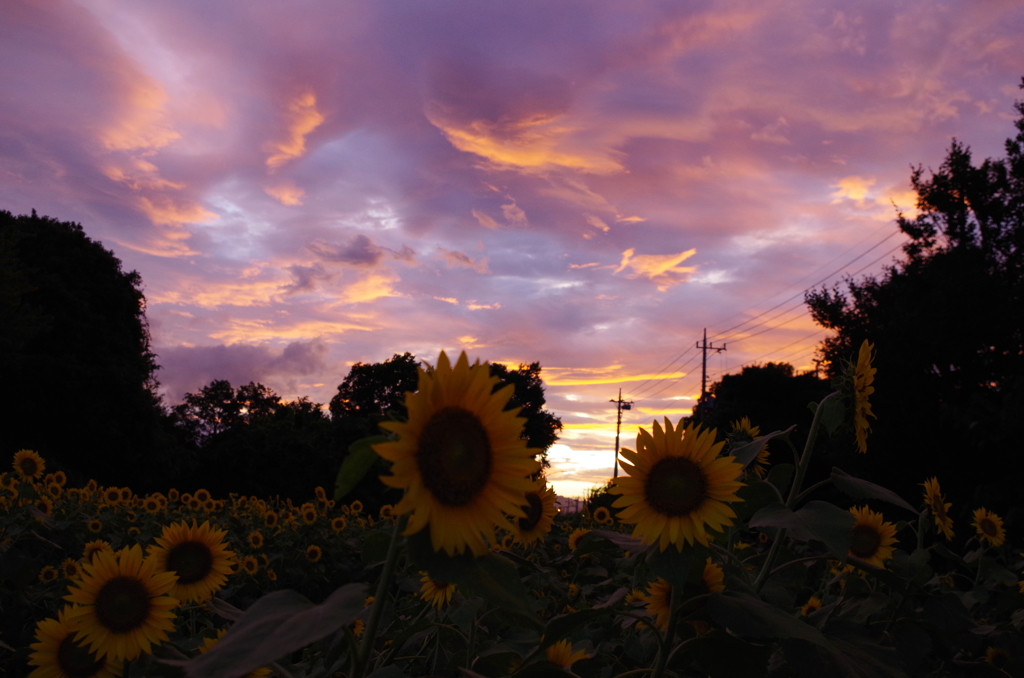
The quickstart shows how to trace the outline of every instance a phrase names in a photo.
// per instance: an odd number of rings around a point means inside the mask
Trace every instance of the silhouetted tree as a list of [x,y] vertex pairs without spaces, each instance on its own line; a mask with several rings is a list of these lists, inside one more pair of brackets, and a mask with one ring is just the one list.
[[541,450],[541,460],[546,468],[549,464],[547,458],[547,449],[558,440],[558,434],[563,428],[560,418],[544,408],[546,401],[541,373],[542,369],[538,361],[527,365],[521,363],[517,369],[512,370],[499,363],[491,363],[490,368],[490,375],[500,378],[501,384],[495,387],[495,391],[508,384],[514,385],[514,391],[505,409],[520,408],[519,416],[525,419],[523,435],[529,447]]
[[0,453],[8,455],[21,448],[37,449],[57,468],[112,484],[129,484],[143,491],[148,480],[168,477],[177,464],[172,439],[163,425],[163,412],[155,392],[156,357],[151,350],[141,276],[135,271],[125,272],[117,256],[86,236],[80,224],[35,215],[14,217],[10,212],[0,211],[0,404],[5,424],[0,440]]
[[717,429],[724,434],[734,422],[743,417],[748,417],[753,425],[758,426],[762,434],[785,429],[794,424],[798,426],[797,433],[806,432],[813,417],[807,406],[809,402],[817,402],[830,392],[829,380],[818,378],[813,372],[798,375],[789,363],[770,363],[744,367],[739,375],[727,374],[710,386],[709,391],[714,397],[714,406],[710,408],[703,424]]
[[815,321],[838,333],[825,341],[819,350],[833,374],[841,370],[840,359],[853,357],[862,340],[869,339],[877,345],[875,393],[871,401],[876,415],[864,465],[870,476],[910,495],[927,476],[937,475],[950,497],[967,497],[977,489],[973,505],[1019,505],[1019,479],[1024,470],[1024,455],[1020,454],[1019,432],[1024,416],[1024,125],[1024,103],[1016,103],[1018,135],[1006,142],[1006,157],[973,164],[969,148],[954,140],[940,169],[927,175],[920,166],[912,171],[911,181],[919,200],[916,218],[897,217],[897,226],[909,237],[902,260],[886,268],[884,275],[848,281],[848,290],[820,289],[805,296]]
[[201,470],[180,489],[194,490],[201,486],[220,497],[233,492],[262,496],[278,495],[298,500],[308,500],[317,484],[329,489],[333,484],[338,462],[331,445],[332,434],[330,421],[322,406],[304,397],[292,402],[284,402],[271,388],[259,383],[251,382],[235,390],[227,380],[215,380],[195,393],[186,393],[183,403],[173,409],[180,427],[195,447]]

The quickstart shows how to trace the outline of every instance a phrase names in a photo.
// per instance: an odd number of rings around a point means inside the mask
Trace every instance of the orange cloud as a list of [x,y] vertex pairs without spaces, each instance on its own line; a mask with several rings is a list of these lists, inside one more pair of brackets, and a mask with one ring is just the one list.
[[536,115],[522,120],[494,122],[483,120],[474,120],[467,123],[457,122],[449,117],[440,105],[431,105],[425,115],[431,123],[440,130],[454,147],[461,151],[477,155],[500,167],[534,171],[541,171],[554,167],[560,167],[602,174],[618,172],[623,169],[620,163],[608,157],[610,153],[595,152],[583,144],[573,144],[572,134],[577,130],[561,121],[561,116]]
[[281,141],[269,143],[266,148],[271,152],[266,161],[267,166],[272,170],[276,169],[292,159],[300,157],[306,152],[305,140],[307,135],[317,128],[325,119],[324,115],[316,109],[316,97],[312,90],[306,90],[301,93],[289,104],[286,116],[287,123],[286,138]]
[[126,100],[123,104],[119,119],[101,131],[98,139],[105,149],[110,151],[153,150],[160,148],[181,136],[166,123],[164,108],[167,96],[162,86],[155,80],[147,76],[140,76],[136,81],[130,84]]
[[623,368],[619,365],[603,368],[571,368],[545,367],[545,382],[550,385],[557,386],[569,386],[599,384],[610,384],[634,381],[675,379],[687,376],[687,372],[676,372],[657,374],[624,374],[619,371]]
[[635,248],[624,251],[619,267],[612,274],[617,274],[627,267],[632,268],[634,272],[627,277],[632,279],[645,277],[656,283],[659,291],[663,291],[674,285],[687,281],[697,267],[682,267],[678,265],[696,253],[696,249],[691,249],[678,254],[660,255],[635,255]]
[[490,272],[488,265],[490,258],[484,257],[478,260],[474,260],[465,253],[446,249],[438,246],[437,251],[439,257],[446,261],[448,269],[456,266],[470,268],[481,274],[489,274]]
[[190,201],[185,201],[162,195],[156,195],[151,198],[140,197],[138,201],[139,206],[154,225],[167,225],[208,222],[219,219],[218,215],[208,211],[199,205]]
[[459,303],[457,298],[453,298],[443,297],[434,296],[433,299],[446,302],[454,305],[458,305]]
[[388,269],[372,271],[366,274],[358,281],[344,288],[342,294],[343,304],[363,303],[386,297],[401,297],[405,295],[394,290],[392,285],[400,279],[398,275]]
[[298,206],[303,204],[302,199],[305,194],[304,190],[298,187],[292,182],[286,182],[273,186],[267,187],[263,189],[267,194],[276,199],[284,205],[291,206]]
[[485,213],[474,209],[471,214],[477,219],[481,226],[491,229],[496,229],[500,226],[495,220]]
[[372,331],[378,328],[370,325],[339,321],[312,320],[299,322],[292,325],[278,325],[276,320],[246,319],[244,320],[230,320],[226,328],[210,334],[211,338],[222,340],[226,343],[247,343],[283,340],[301,340],[341,334],[352,331]]

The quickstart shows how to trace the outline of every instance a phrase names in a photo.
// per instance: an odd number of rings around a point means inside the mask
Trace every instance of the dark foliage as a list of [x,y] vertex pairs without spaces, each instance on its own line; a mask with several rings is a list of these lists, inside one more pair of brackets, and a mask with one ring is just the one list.
[[197,452],[202,473],[178,489],[191,491],[203,486],[217,496],[226,496],[231,492],[260,496],[280,496],[300,500],[308,498],[317,484],[328,489],[333,483],[338,463],[331,445],[331,424],[321,405],[304,397],[294,402],[283,402],[269,387],[253,382],[234,389],[228,381],[216,380],[195,393],[186,394],[184,402],[173,409],[179,429]]
[[156,356],[151,351],[141,276],[135,271],[125,272],[119,259],[99,243],[88,238],[79,224],[33,215],[17,217],[0,210],[0,357],[0,402],[5,422],[0,451],[7,456],[22,448],[36,449],[54,465],[78,477],[93,477],[107,484],[129,484],[147,490],[145,478],[165,478],[176,470],[178,460],[155,391]]
[[518,368],[511,370],[502,364],[494,363],[490,365],[490,374],[499,378],[500,382],[495,391],[511,383],[514,387],[514,392],[507,405],[506,409],[520,408],[519,416],[525,419],[523,434],[528,446],[541,451],[541,459],[545,468],[549,466],[547,458],[547,449],[556,442],[563,426],[559,418],[543,407],[546,403],[543,384],[540,374],[542,369],[538,361],[528,365],[520,364]]
[[921,166],[913,170],[911,180],[918,197],[919,215],[911,220],[900,215],[896,224],[910,239],[904,248],[904,257],[881,276],[848,281],[848,290],[822,289],[808,294],[806,300],[817,323],[838,333],[822,345],[821,352],[834,375],[842,370],[841,359],[851,359],[864,338],[876,343],[878,368],[872,405],[877,416],[862,471],[869,479],[884,483],[907,496],[915,496],[923,479],[936,474],[951,497],[973,497],[970,505],[953,506],[962,513],[980,505],[1005,511],[1019,505],[1019,479],[1024,471],[1024,455],[1020,454],[1019,429],[1024,417],[1024,130],[1024,103],[1018,103],[1017,136],[1006,141],[1006,157],[973,164],[969,148],[954,140],[940,169],[926,175]]

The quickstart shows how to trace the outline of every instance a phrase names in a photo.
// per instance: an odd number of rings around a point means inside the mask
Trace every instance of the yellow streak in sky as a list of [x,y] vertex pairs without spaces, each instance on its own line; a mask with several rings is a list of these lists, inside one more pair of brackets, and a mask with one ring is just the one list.
[[[676,379],[686,376],[688,372],[673,372],[661,374],[615,375],[573,378],[546,377],[545,381],[548,385],[559,386],[567,386],[601,384],[618,383],[633,381]],[[550,373],[560,368],[544,368]]]
[[268,149],[272,152],[265,162],[271,170],[278,168],[289,160],[303,155],[306,151],[305,139],[307,135],[317,128],[325,119],[324,115],[317,110],[315,94],[310,90],[305,90],[289,104],[287,116],[287,136],[285,140],[268,144]]

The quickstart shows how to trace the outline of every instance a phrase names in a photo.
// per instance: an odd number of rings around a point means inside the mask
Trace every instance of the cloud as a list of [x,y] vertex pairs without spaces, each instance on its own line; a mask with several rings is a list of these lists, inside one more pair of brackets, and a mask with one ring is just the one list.
[[527,218],[525,212],[513,201],[512,203],[503,205],[501,206],[502,212],[505,218],[511,225],[522,226],[527,224]]
[[325,270],[321,264],[317,263],[311,266],[293,265],[286,268],[294,278],[294,282],[284,288],[286,294],[294,294],[302,292],[310,292],[316,289],[316,281],[325,281],[330,280],[332,276]]
[[[384,254],[384,250],[373,242],[373,240],[364,234],[357,234],[347,244],[341,245],[332,244],[321,240],[315,240],[308,245],[308,249],[327,261],[347,264],[355,266],[377,266]],[[404,248],[397,258],[409,257],[403,260],[412,260],[408,252]]]
[[302,156],[306,151],[306,136],[322,124],[326,117],[317,109],[317,102],[315,93],[310,89],[306,89],[294,97],[289,103],[284,117],[286,126],[284,139],[266,144],[266,148],[270,153],[266,160],[267,168],[272,171],[277,169],[289,161]]
[[471,213],[477,220],[480,225],[486,228],[495,229],[499,227],[499,225],[492,217],[481,211],[474,209]]
[[683,267],[678,265],[696,253],[696,249],[690,249],[678,254],[660,255],[634,255],[635,249],[631,248],[623,252],[620,265],[612,274],[616,274],[628,267],[633,269],[633,273],[627,276],[632,279],[644,277],[657,284],[659,291],[664,291],[677,284],[688,281],[692,273],[697,270],[697,267]]
[[303,204],[302,199],[305,194],[305,190],[297,186],[292,182],[286,182],[266,187],[263,189],[267,194],[276,199],[284,205],[291,206],[300,206]]
[[266,343],[251,344],[241,343],[200,346],[179,346],[160,348],[158,358],[161,368],[157,375],[170,403],[180,402],[186,392],[197,392],[213,380],[225,379],[237,387],[252,381],[264,383],[275,388],[292,386],[298,377],[325,372],[329,346],[321,339],[290,342],[281,349]]
[[488,265],[489,258],[485,257],[475,260],[470,257],[465,253],[448,249],[443,247],[438,247],[436,251],[438,256],[447,263],[447,268],[458,267],[462,267],[469,268],[481,274],[489,274],[490,272]]

